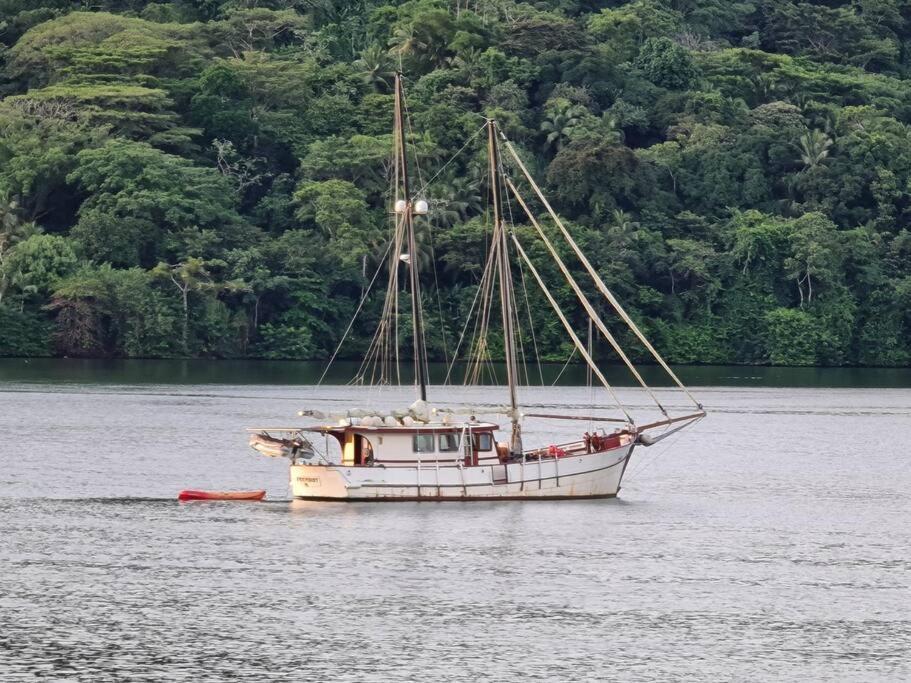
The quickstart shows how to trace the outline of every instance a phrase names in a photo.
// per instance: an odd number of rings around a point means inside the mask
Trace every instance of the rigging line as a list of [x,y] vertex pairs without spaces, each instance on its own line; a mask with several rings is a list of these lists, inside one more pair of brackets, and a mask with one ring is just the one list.
[[519,313],[515,298],[515,290],[511,288],[510,296],[512,300],[511,307],[511,315],[513,328],[515,332],[514,336],[518,345],[518,352],[522,362],[521,368],[517,368],[517,374],[516,383],[520,385],[519,378],[524,371],[524,380],[526,386],[530,386],[528,371],[528,361],[524,347],[523,334]]
[[[395,359],[396,380],[401,384],[399,367],[397,338],[398,330],[398,304],[399,258],[404,237],[404,219],[396,217],[393,250],[383,257],[388,259],[390,276],[379,323],[361,365],[359,372],[364,372],[372,363],[371,382],[376,378],[377,368],[380,374],[379,382],[390,382],[389,370]],[[392,338],[393,332],[396,336],[395,344]]]
[[522,320],[514,285],[511,292],[511,296],[513,300],[512,308],[514,323],[514,327],[522,355],[522,370],[524,374],[526,386],[531,386],[529,371],[529,361],[524,346],[527,339],[523,339],[524,335],[523,332]]
[[[478,300],[478,314],[474,321],[471,339],[466,351],[467,355],[465,371],[462,376],[462,385],[464,386],[470,383],[473,372],[480,357],[483,337],[483,322],[486,315],[488,280],[491,276],[495,255],[495,251],[489,248],[489,243],[486,237],[488,210],[485,209],[483,222],[485,237],[482,243],[486,251],[484,268],[478,286],[477,296]],[[470,322],[470,318],[466,321],[466,325]],[[486,122],[483,128],[486,129]]]
[[360,312],[382,268],[382,263],[392,246],[393,241],[391,239],[387,247],[386,252],[380,260],[380,264],[377,269],[370,283],[364,293],[359,304],[346,329],[343,336],[332,355],[317,384],[317,387],[321,385],[328,371],[335,359],[352,328],[355,320]]
[[482,344],[480,329],[483,313],[484,299],[481,299],[477,317],[472,331],[472,335],[470,343],[467,349],[467,361],[464,373],[462,375],[462,382],[463,386],[470,382],[470,376],[481,352]]
[[487,352],[487,333],[489,322],[490,301],[489,299],[492,288],[488,282],[486,285],[481,304],[480,314],[477,326],[476,325],[477,333],[473,342],[473,349],[471,359],[471,364],[467,370],[462,384],[477,384],[480,376],[481,371]]
[[463,384],[479,384],[486,372],[494,385],[499,384],[493,368],[493,363],[488,341],[490,326],[490,319],[493,312],[493,301],[496,294],[494,284],[496,280],[497,266],[497,260],[499,256],[499,247],[498,243],[493,243],[488,254],[488,258],[482,278],[480,306],[478,318],[475,325],[470,352],[470,364],[465,373]]
[[[493,367],[493,360],[490,345],[491,318],[493,315],[495,306],[494,301],[497,296],[498,275],[499,243],[492,250],[494,254],[494,262],[488,284],[488,294],[485,309],[485,316],[482,329],[483,339],[483,354],[479,358],[479,371],[482,374],[485,369],[491,374],[491,385],[498,385],[499,381],[494,372]],[[479,380],[481,375],[478,376]]]
[[[429,378],[429,366],[427,350],[426,332],[420,335],[419,343],[415,339],[414,350],[414,359],[413,363],[415,371],[415,378],[421,377],[421,368],[425,378]],[[417,263],[419,256],[416,249],[409,263],[409,268],[417,268]],[[423,312],[423,295],[417,301],[417,305]]]
[[440,327],[444,356],[444,360],[448,366],[449,361],[448,350],[448,346],[446,340],[446,327],[444,322],[442,302],[438,280],[436,264],[435,250],[433,238],[433,231],[428,219],[428,230],[433,270],[434,282],[440,320]]
[[474,310],[481,296],[481,292],[485,290],[487,276],[493,264],[493,254],[489,253],[476,290],[467,314],[465,318],[465,323],[462,327],[462,333],[459,337],[459,342],[456,346],[449,369],[446,373],[446,380],[444,384],[448,382],[454,368],[459,355],[459,351],[462,347],[462,343],[465,339],[465,335],[472,320],[474,319],[475,325],[472,331],[471,341],[468,347],[468,360],[470,362],[478,327],[478,319],[473,317]]
[[393,132],[393,141],[392,155],[394,172],[393,170],[393,206],[400,198],[399,194],[400,184],[400,175],[398,151],[399,147],[398,138],[399,131],[397,126],[394,125]]
[[484,366],[490,378],[490,386],[500,386],[500,383],[492,357],[489,353]]
[[519,350],[522,360],[522,371],[524,372],[525,382],[525,386],[530,386],[530,381],[528,371],[528,360],[525,351],[523,337],[518,310],[514,307],[512,312],[517,341],[519,346]]
[[[389,263],[390,275],[383,311],[383,336],[381,342],[384,350],[383,357],[389,359],[389,365],[393,366],[391,357],[394,352],[391,342],[392,335],[397,327],[397,317],[395,317],[395,307],[393,302],[391,311],[390,308],[390,302],[395,296],[397,290],[398,284],[397,272],[399,235],[397,220],[396,225],[396,247],[390,255]],[[390,312],[393,314],[391,320],[387,316]]]
[[[488,337],[494,292],[493,282],[495,277],[491,273],[484,296],[478,333],[477,344],[471,379],[466,379],[466,383],[473,384],[479,384],[483,373],[490,358]],[[495,250],[491,252],[496,254]]]
[[[427,349],[427,336],[426,330],[421,339],[422,353],[422,363],[424,367],[424,376],[428,382],[430,377],[429,356]],[[439,290],[437,278],[436,266],[432,240],[432,234],[430,238],[432,266],[435,286],[439,303]],[[443,329],[442,310],[441,301],[439,305],[441,333],[443,338],[444,350],[445,355],[445,329]],[[427,225],[428,233],[430,233],[429,219]]]
[[[594,408],[595,404],[595,388],[592,379],[592,374],[590,368],[587,368],[587,384],[589,392],[589,402],[591,407]],[[587,337],[588,351],[590,355],[593,355],[593,327],[591,317],[588,321]],[[590,423],[590,427],[594,426]]]
[[[403,86],[400,90],[405,123],[407,124],[409,133],[414,140],[416,136],[413,129],[410,112],[407,103],[407,99]],[[417,151],[417,146],[414,144],[412,151],[415,169],[417,171],[418,181],[420,184],[424,185],[419,161]],[[411,197],[407,197],[407,201],[411,202]]]
[[568,366],[569,366],[577,351],[577,350],[574,346],[566,362],[557,376],[551,385],[551,386],[555,386],[564,373]]
[[[358,371],[358,375],[366,378],[366,374],[369,368],[372,384],[377,372],[377,366],[381,361],[381,333],[386,325],[382,321],[378,326],[370,345]],[[381,374],[381,381],[383,377]]]
[[384,329],[384,323],[386,319],[386,311],[388,304],[388,288],[379,322],[359,367],[355,376],[364,376],[369,366],[372,358],[376,350],[382,343],[383,338],[382,334]]
[[479,284],[471,304],[458,342],[453,354],[453,359],[449,365],[445,379],[443,383],[445,385],[449,383],[450,376],[458,357],[458,354],[464,339],[468,326],[472,319],[472,315],[480,293],[481,289]]
[[394,272],[394,285],[392,293],[393,305],[392,313],[394,322],[391,330],[392,338],[387,338],[387,347],[390,343],[392,351],[386,351],[391,354],[394,350],[396,381],[397,385],[401,385],[401,366],[399,342],[400,335],[399,330],[399,299],[400,287],[399,283],[400,261],[400,255],[404,240],[404,217],[400,226],[397,226],[397,235],[396,250],[392,257],[390,267]]
[[[391,354],[390,339],[390,330],[392,326],[390,323],[390,297],[394,291],[395,281],[395,277],[390,277],[390,281],[387,286],[387,290],[381,314],[381,319],[378,325],[378,330],[379,334],[376,341],[376,356],[381,368],[381,375],[384,379],[391,363],[387,360]],[[374,348],[369,350],[373,352]]]
[[[593,344],[593,338],[592,321],[590,318],[588,322],[587,338],[588,350],[590,354],[592,354]],[[593,389],[592,376],[589,368],[586,374],[587,389]]]
[[606,326],[589,301],[559,255],[539,223],[536,219],[513,183],[507,179],[507,184],[517,201],[524,210],[545,246],[566,280],[576,295],[589,317],[589,320],[594,322],[602,334],[609,342],[629,370],[665,416],[667,416],[667,412]]
[[676,384],[698,408],[702,409],[702,405],[694,397],[644,335],[613,294],[607,287],[588,259],[573,239],[516,152],[509,140],[501,133],[507,149],[529,183],[559,229],[562,235],[586,269],[598,288],[611,304],[620,316],[641,342]]
[[[486,363],[491,365],[487,370],[492,373],[492,360],[489,351],[488,337],[495,293],[496,272],[499,255],[499,246],[498,241],[492,238],[496,235],[496,225],[493,233],[489,234],[487,228],[493,221],[491,215],[493,187],[494,180],[489,165],[485,165],[488,191],[488,200],[484,223],[484,244],[488,254],[482,279],[481,307],[479,311],[479,322],[475,328],[477,332],[475,337],[477,341],[470,368],[465,372],[464,383],[479,383]],[[489,125],[485,118],[484,130]],[[495,374],[493,383],[497,384]]]
[[362,377],[372,362],[371,382],[376,375],[376,366],[380,363],[380,381],[387,379],[382,367],[387,356],[391,359],[388,340],[390,328],[389,321],[391,317],[394,321],[397,329],[397,308],[398,256],[401,246],[403,236],[402,223],[396,223],[396,231],[390,244],[395,250],[391,254],[389,248],[380,260],[381,264],[388,256],[390,271],[390,281],[387,288],[380,320],[358,372]]
[[494,272],[497,253],[496,248],[491,248],[488,254],[488,259],[482,279],[480,304],[479,313],[473,333],[472,346],[469,350],[469,364],[463,379],[463,383],[469,383],[469,373],[483,361],[483,354],[487,344],[487,330],[489,326],[489,320],[492,298]]
[[[423,368],[423,376],[429,379],[429,358],[427,350],[427,337],[426,332],[420,337],[420,347],[421,353],[416,355],[416,361],[415,365],[416,373],[416,377],[419,377],[421,373],[417,373],[417,366],[418,362]],[[412,259],[413,263],[409,263],[409,267],[416,268],[419,257],[416,251]],[[434,261],[433,266],[434,277],[435,285],[437,282],[436,266]],[[423,303],[420,299],[417,304],[423,309]],[[431,243],[431,254],[433,254],[433,249]],[[440,306],[440,313],[442,319],[442,310]]]
[[546,286],[543,280],[519,242],[514,233],[512,239],[519,253],[526,263],[542,291],[556,313],[567,332],[583,357],[607,390],[619,409],[631,424],[635,423],[622,404],[606,378],[588,354],[569,322]]
[[510,453],[521,453],[519,405],[517,387],[520,380],[518,372],[513,310],[514,304],[512,273],[509,261],[509,248],[507,228],[501,213],[501,197],[506,196],[501,191],[502,177],[496,133],[496,122],[492,119],[488,119],[488,161],[493,182],[491,183],[494,221],[494,239],[499,243],[498,266],[499,294],[502,323],[504,354],[506,362],[506,377],[511,409],[511,424]]
[[482,279],[478,285],[478,289],[476,293],[477,309],[477,315],[472,318],[472,311],[469,311],[469,316],[466,320],[466,326],[473,322],[471,337],[466,350],[466,364],[464,373],[462,375],[462,385],[468,384],[468,378],[477,353],[478,353],[480,334],[480,327],[483,315],[483,309],[486,298],[486,269]]
[[[400,129],[399,141],[399,155],[402,171],[402,187],[405,201],[404,222],[407,231],[409,276],[410,285],[413,338],[413,362],[415,373],[415,386],[419,387],[419,399],[426,400],[425,358],[420,355],[426,352],[423,336],[422,322],[423,312],[419,272],[420,260],[418,252],[414,215],[412,208],[412,196],[409,186],[408,165],[405,126],[411,129],[411,122],[402,84],[402,73],[396,73],[395,116],[396,127]],[[415,164],[420,178],[420,168],[415,157]]]
[[479,128],[447,162],[425,183],[418,189],[416,195],[423,195],[427,189],[460,154],[467,148],[480,133],[486,129],[486,123]]
[[653,458],[644,461],[630,473],[630,478],[641,473],[650,467],[660,458],[668,452],[676,443],[680,437],[679,433],[675,437],[674,432],[679,432],[685,427],[693,425],[704,418],[695,418],[694,421],[673,429],[666,435],[672,438]]
[[535,327],[533,322],[526,280],[523,266],[520,260],[519,265],[519,269],[526,311],[528,315],[530,335],[531,334],[535,356],[535,360],[538,371],[541,387],[545,384],[543,376],[543,372],[540,360],[540,355],[536,339]]
[[474,310],[479,300],[488,271],[491,265],[491,258],[489,256],[471,304],[464,323],[457,346],[454,351],[453,358],[450,364],[444,381],[444,385],[449,383],[450,378],[466,335],[469,324],[474,320],[475,324],[472,335],[471,341],[469,344],[468,351],[469,363],[471,356],[477,329],[477,324],[478,318],[473,317]]
[[[531,386],[528,372],[528,362],[524,347],[521,320],[516,298],[515,287],[511,267],[509,273],[509,293],[512,322],[522,359],[522,369],[524,373],[526,386]],[[497,154],[498,182],[502,186],[501,197],[508,198],[506,190],[506,175],[502,157]],[[511,204],[508,200],[504,202],[510,228],[510,234],[515,231],[515,221]]]

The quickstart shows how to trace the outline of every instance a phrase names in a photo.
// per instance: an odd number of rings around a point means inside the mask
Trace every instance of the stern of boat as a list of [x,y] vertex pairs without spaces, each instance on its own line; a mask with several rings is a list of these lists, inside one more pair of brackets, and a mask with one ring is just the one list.
[[314,499],[334,499],[343,500],[349,497],[348,493],[349,485],[341,471],[337,468],[320,465],[292,464],[290,468],[290,485],[293,498]]

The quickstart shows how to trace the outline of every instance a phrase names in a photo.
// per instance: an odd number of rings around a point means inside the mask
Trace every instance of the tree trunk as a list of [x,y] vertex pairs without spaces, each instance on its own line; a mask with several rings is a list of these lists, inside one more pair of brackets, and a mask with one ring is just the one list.
[[189,285],[181,287],[183,308],[182,343],[184,355],[188,355],[188,297]]

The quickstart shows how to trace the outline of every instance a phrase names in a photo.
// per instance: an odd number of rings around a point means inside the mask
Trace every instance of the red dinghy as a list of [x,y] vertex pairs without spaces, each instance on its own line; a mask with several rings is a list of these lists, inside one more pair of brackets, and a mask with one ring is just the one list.
[[192,490],[184,490],[179,492],[178,497],[178,501],[205,500],[221,500],[232,501],[236,500],[245,501],[258,501],[263,499],[266,492],[265,490],[244,491],[214,491]]

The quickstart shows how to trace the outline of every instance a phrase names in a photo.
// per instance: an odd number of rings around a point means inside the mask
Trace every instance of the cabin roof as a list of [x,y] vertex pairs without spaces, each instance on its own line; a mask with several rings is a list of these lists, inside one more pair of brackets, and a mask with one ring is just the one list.
[[341,434],[349,432],[385,434],[401,434],[405,435],[428,432],[438,433],[443,432],[461,432],[468,427],[474,432],[480,431],[487,432],[499,429],[499,425],[489,422],[466,422],[453,424],[435,423],[425,423],[421,424],[392,426],[388,425],[372,426],[358,424],[352,425],[317,425],[301,428],[301,431]]

